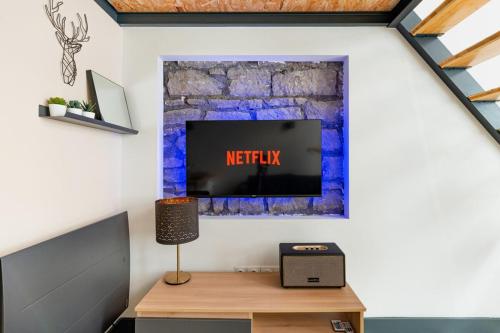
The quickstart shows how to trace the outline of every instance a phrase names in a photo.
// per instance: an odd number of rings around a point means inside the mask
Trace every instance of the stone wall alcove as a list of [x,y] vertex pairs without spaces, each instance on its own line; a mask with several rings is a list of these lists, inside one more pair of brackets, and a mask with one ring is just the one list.
[[200,199],[199,212],[203,215],[325,215],[345,217],[347,210],[347,179],[344,171],[347,146],[346,133],[346,100],[344,83],[345,61],[167,61],[163,63],[164,84],[163,187],[164,197],[186,196],[185,155],[185,120],[261,120],[284,119],[322,119],[322,149],[323,191],[322,197],[305,198],[224,198]]

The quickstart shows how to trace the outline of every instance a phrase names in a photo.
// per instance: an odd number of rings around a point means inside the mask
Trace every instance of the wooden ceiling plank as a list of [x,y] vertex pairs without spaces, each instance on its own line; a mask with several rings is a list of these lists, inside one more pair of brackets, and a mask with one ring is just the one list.
[[457,54],[452,56],[445,60],[440,64],[441,68],[466,68],[471,67],[494,57],[500,54],[500,30],[494,34],[486,38],[481,41]]
[[297,1],[289,0],[284,0],[282,6],[281,10],[287,12],[298,12],[307,11],[308,7],[307,9],[308,1],[306,0],[295,0]]
[[490,89],[490,90],[479,93],[469,96],[469,100],[475,102],[491,102],[500,101],[500,87],[496,87],[498,88]]
[[412,33],[414,36],[423,35],[438,35],[443,34],[469,16],[484,5],[490,1],[488,0],[445,0],[428,16],[413,28]]
[[342,11],[353,12],[390,11],[398,4],[400,0],[107,0],[119,13],[130,13],[151,12],[164,13],[187,12],[344,12]]
[[155,12],[159,11],[168,12],[176,12],[176,0],[128,0],[124,1],[120,0],[108,0],[113,7],[119,12]]

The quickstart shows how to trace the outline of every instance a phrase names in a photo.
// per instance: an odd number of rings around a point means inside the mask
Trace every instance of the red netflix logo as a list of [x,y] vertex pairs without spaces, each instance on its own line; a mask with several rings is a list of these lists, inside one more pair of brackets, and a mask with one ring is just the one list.
[[270,150],[266,151],[258,150],[238,150],[234,151],[226,151],[226,165],[229,166],[249,164],[272,165],[280,166],[280,159],[279,161],[280,154],[280,150]]

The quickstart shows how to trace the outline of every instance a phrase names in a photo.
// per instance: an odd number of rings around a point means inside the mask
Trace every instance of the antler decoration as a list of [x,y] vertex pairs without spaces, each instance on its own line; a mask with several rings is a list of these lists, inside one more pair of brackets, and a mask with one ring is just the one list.
[[45,5],[45,11],[49,20],[56,30],[55,34],[57,39],[63,50],[63,54],[61,62],[61,71],[64,83],[73,86],[77,75],[77,69],[75,59],[75,54],[79,52],[82,47],[81,43],[88,42],[91,38],[87,36],[88,30],[88,22],[85,13],[82,20],[81,14],[77,13],[78,23],[78,28],[72,20],[71,23],[72,35],[66,35],[66,17],[61,16],[58,9],[63,5],[63,1],[58,1],[54,6],[54,0],[48,0],[48,4]]

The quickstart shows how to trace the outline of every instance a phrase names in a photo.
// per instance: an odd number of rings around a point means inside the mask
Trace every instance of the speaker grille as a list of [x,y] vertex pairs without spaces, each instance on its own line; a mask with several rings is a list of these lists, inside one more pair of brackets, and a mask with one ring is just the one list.
[[282,267],[283,271],[283,285],[286,287],[341,287],[345,286],[344,275],[344,267],[343,256],[283,256],[283,263]]

